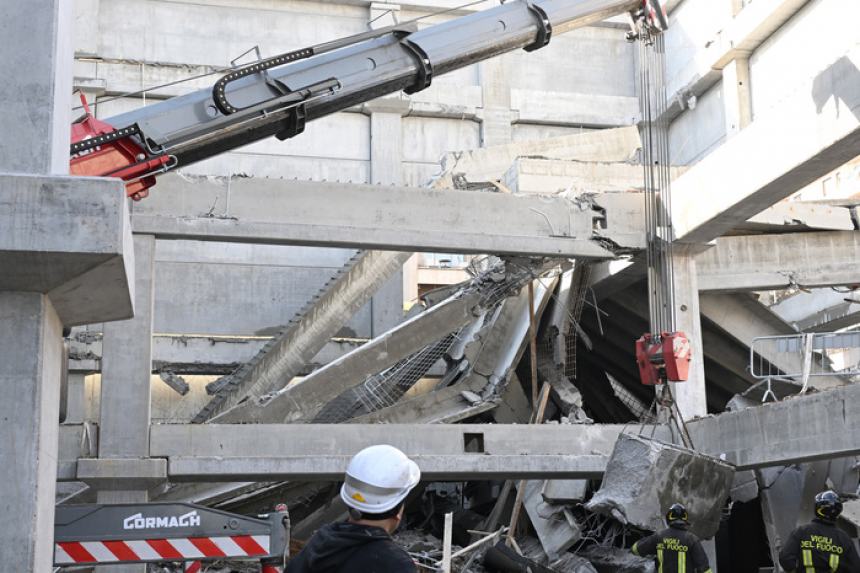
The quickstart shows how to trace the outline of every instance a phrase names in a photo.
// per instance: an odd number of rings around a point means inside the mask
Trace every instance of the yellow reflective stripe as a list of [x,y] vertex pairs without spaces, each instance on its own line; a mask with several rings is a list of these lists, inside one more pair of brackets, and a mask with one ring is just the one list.
[[813,564],[812,555],[812,551],[809,549],[803,549],[802,554],[803,564],[805,568],[805,573],[816,573]]
[[840,557],[838,554],[831,554],[829,560],[829,565],[832,572],[835,573],[839,569]]
[[663,550],[661,549],[657,549],[658,569],[658,573],[663,573]]
[[678,573],[686,573],[686,552],[680,551],[678,553]]

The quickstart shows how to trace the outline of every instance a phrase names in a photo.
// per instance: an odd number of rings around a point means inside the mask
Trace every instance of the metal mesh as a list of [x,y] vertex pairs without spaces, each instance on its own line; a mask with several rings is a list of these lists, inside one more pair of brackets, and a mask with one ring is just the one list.
[[435,343],[427,346],[420,351],[401,361],[381,373],[369,377],[362,383],[348,390],[327,404],[314,419],[313,423],[339,423],[361,415],[376,411],[395,404],[413,386],[444,356],[458,338],[456,333],[447,336]]
[[[382,372],[369,377],[359,384],[344,392],[325,406],[312,421],[315,423],[339,423],[361,415],[379,410],[393,405],[429,371],[431,367],[446,355],[459,338],[461,329],[424,348]],[[516,293],[530,280],[539,274],[541,266],[533,266],[528,262],[515,262],[490,256],[471,261],[467,271],[474,277],[452,296],[457,297],[469,292],[477,292],[481,295],[477,308],[485,310],[493,308],[506,298]]]
[[567,330],[565,334],[566,356],[564,364],[564,374],[570,380],[575,380],[577,372],[577,360],[576,351],[579,333],[579,324],[587,293],[591,269],[591,265],[577,263],[571,282],[568,305],[570,315]]

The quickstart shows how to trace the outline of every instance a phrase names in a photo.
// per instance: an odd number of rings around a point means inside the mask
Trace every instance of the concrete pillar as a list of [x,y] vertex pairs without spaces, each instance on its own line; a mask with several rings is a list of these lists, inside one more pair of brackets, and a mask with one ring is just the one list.
[[727,138],[731,137],[747,126],[752,120],[752,112],[750,74],[749,59],[744,57],[738,57],[730,62],[722,71],[726,129]]
[[504,57],[498,57],[481,62],[479,68],[482,91],[483,108],[481,112],[481,146],[486,147],[510,143],[513,138],[512,122],[515,116],[511,109],[510,86],[507,76],[506,61]]
[[155,240],[153,236],[135,235],[134,240],[135,264],[135,317],[129,320],[107,323],[104,327],[100,405],[100,419],[99,458],[140,458],[149,456],[150,391],[154,286],[154,262]]
[[685,333],[691,342],[692,358],[689,377],[686,382],[672,384],[672,390],[682,417],[686,420],[699,416],[707,416],[707,410],[701,324],[699,305],[699,297],[694,249],[686,249],[677,244],[674,261],[676,328]]
[[87,407],[86,380],[86,374],[78,372],[69,372],[68,377],[66,394],[65,413],[65,417],[63,422],[67,424],[78,424],[83,423],[86,419]]
[[0,101],[5,103],[0,118],[0,156],[0,171],[36,174],[67,174],[69,162],[70,122],[70,97],[72,82],[72,54],[71,39],[73,19],[73,2],[58,0],[33,0],[26,2],[5,2],[0,17],[0,34],[6,46],[15,46],[14,57],[8,55],[0,60],[0,76],[6,79],[0,83]]
[[[371,132],[371,183],[382,185],[402,185],[402,116],[409,111],[409,101],[391,98],[384,98],[366,105],[365,109],[370,112]],[[401,322],[403,315],[404,287],[404,276],[402,270],[390,278],[371,298],[372,322],[371,335],[375,337],[392,328]]]
[[[4,397],[0,402],[0,457],[8,463],[0,464],[0,510],[7,524],[0,529],[0,552],[3,570],[21,572],[50,571],[53,560],[53,528],[57,459],[60,380],[63,365],[62,324],[49,298],[38,292],[0,292],[0,384]],[[5,103],[0,119],[0,171],[37,175],[68,173],[69,128],[72,54],[71,43],[72,3],[58,0],[34,0],[30,2],[6,2],[0,15],[0,33],[6,45],[15,47],[14,53],[0,60],[0,100]],[[8,268],[3,272],[11,273],[19,269]]]
[[[129,320],[106,323],[104,329],[100,402],[99,443],[99,458],[147,458],[149,454],[149,437],[151,406],[152,337],[154,298],[154,266],[155,240],[153,236],[134,235],[135,272],[135,317]],[[102,489],[97,492],[97,503],[140,503],[149,501],[147,489]],[[143,573],[146,569],[145,565],[103,566],[104,573]]]
[[0,403],[0,458],[7,462],[0,465],[0,481],[3,485],[0,497],[0,511],[7,523],[0,531],[0,552],[3,570],[21,572],[49,571],[52,563],[54,510],[57,461],[60,380],[62,365],[62,325],[48,297],[40,293],[0,292],[0,384],[4,397]]

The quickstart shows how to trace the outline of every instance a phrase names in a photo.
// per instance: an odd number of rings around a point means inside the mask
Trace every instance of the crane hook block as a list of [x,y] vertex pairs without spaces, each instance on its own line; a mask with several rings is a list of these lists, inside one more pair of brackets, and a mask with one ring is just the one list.
[[683,332],[664,332],[657,336],[647,333],[637,340],[635,346],[637,364],[641,381],[644,385],[654,385],[663,384],[668,381],[675,382],[685,382],[688,378],[692,352],[690,341]]

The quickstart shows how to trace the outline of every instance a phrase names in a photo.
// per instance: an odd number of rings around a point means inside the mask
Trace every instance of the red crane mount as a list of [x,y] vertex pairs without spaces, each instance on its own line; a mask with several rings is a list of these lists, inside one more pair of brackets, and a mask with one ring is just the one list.
[[259,562],[263,573],[281,573],[285,562],[290,534],[289,516],[285,505],[279,504],[275,512],[253,518],[189,503],[145,503],[141,504],[83,505],[61,505],[56,507],[54,537],[54,567],[118,564],[157,563],[165,570],[188,573],[200,571],[206,562],[241,561]]
[[635,347],[637,364],[639,371],[641,382],[646,385],[657,385],[669,382],[682,382],[688,379],[689,369],[692,356],[690,341],[682,331],[663,332],[658,336],[646,333],[636,341]]

